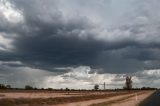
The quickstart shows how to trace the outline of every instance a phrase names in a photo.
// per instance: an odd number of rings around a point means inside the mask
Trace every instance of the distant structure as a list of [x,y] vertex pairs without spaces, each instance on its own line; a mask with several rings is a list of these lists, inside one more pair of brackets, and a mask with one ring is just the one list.
[[132,89],[132,78],[131,80],[132,77],[131,76],[127,76],[126,79],[125,86],[126,84],[125,89],[129,90]]

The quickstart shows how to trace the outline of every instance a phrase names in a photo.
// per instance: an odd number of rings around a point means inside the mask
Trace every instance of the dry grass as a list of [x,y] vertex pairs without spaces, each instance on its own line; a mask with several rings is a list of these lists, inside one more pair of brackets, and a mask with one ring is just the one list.
[[[110,106],[112,104],[121,102],[135,96],[135,92],[134,94],[127,96],[124,97],[119,99],[113,100],[106,102],[95,104],[89,105],[92,106]],[[141,92],[136,95],[139,95],[144,94],[146,92]]]
[[8,98],[0,99],[0,106],[44,106],[53,105],[66,103],[77,102],[91,100],[105,98],[107,98],[120,95],[124,95],[132,92],[116,92],[118,93],[104,94],[93,94],[84,96],[83,94],[83,96],[79,96],[65,97],[48,98]]
[[126,97],[125,97],[115,100],[114,100],[107,102],[101,103],[90,105],[91,106],[108,106],[115,103],[120,102],[134,96],[135,95],[131,95]]

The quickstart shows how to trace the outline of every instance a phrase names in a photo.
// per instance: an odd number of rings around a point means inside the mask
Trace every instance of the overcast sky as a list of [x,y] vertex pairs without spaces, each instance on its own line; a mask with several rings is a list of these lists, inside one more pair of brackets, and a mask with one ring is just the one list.
[[80,89],[79,88],[93,89],[93,84],[107,82],[107,88],[121,88],[124,86],[125,76],[129,75],[133,76],[133,81],[134,87],[150,86],[151,87],[160,87],[159,80],[160,82],[160,34],[160,0],[0,0],[0,83],[10,84],[15,87],[23,87],[27,84],[37,87],[41,87],[66,88],[64,87]]

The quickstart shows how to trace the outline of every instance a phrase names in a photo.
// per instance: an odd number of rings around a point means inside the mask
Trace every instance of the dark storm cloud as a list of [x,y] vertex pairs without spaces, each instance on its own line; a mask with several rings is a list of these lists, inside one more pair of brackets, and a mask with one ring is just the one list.
[[[0,32],[5,33],[8,38],[12,39],[12,43],[13,49],[10,51],[6,51],[0,52],[0,61],[20,61],[27,66],[52,71],[58,71],[53,67],[61,67],[78,66],[82,65],[89,66],[96,69],[102,69],[104,73],[108,72],[117,73],[129,73],[146,68],[150,68],[155,67],[155,63],[159,62],[159,40],[159,25],[155,25],[153,24],[158,21],[150,17],[153,15],[148,11],[153,9],[147,4],[149,10],[144,8],[143,11],[137,12],[134,11],[139,7],[139,2],[146,3],[146,2],[142,0],[138,2],[135,2],[135,9],[128,6],[124,7],[124,2],[125,0],[121,3],[113,1],[105,2],[109,7],[105,7],[103,0],[99,1],[94,1],[93,5],[97,11],[91,11],[91,8],[89,8],[90,1],[82,2],[76,1],[68,1],[69,3],[64,1],[50,0],[46,1],[40,0],[15,0],[11,2],[16,6],[14,8],[22,12],[23,20],[22,22],[15,24],[5,21],[4,16],[2,20],[3,20],[0,25]],[[129,0],[125,5],[131,5],[131,0]],[[148,15],[140,13],[144,11],[148,13]],[[112,11],[108,10],[106,14],[105,10],[108,8]],[[14,37],[8,36],[15,33]],[[136,12],[133,14],[129,14],[129,12]],[[151,61],[147,64],[146,61]],[[85,4],[84,6],[81,4]]]

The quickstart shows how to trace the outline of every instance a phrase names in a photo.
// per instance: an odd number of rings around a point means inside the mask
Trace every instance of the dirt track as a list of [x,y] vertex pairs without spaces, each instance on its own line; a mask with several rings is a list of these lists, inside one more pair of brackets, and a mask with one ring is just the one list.
[[89,106],[93,104],[96,104],[106,102],[110,103],[110,101],[116,101],[123,98],[130,96],[133,96],[129,98],[124,100],[120,101],[119,102],[108,105],[106,106],[136,106],[138,104],[153,93],[153,91],[149,91],[151,92],[140,93],[138,96],[137,93],[133,94],[129,94],[118,96],[116,96],[104,99],[99,99],[86,101],[73,103],[64,104],[56,105],[51,105],[54,106]]
[[86,101],[73,103],[64,104],[56,105],[51,105],[54,106],[88,106],[93,104],[105,102],[117,99],[130,95],[132,94],[127,94],[129,95],[118,96],[109,98],[105,99],[107,98],[103,99],[99,99]]
[[[151,91],[152,92],[147,92],[143,94],[136,96],[136,95],[132,97],[122,101],[115,103],[109,106],[138,106],[138,104],[139,104],[145,99],[150,96],[153,92]],[[152,104],[152,106],[153,106],[153,105]]]

